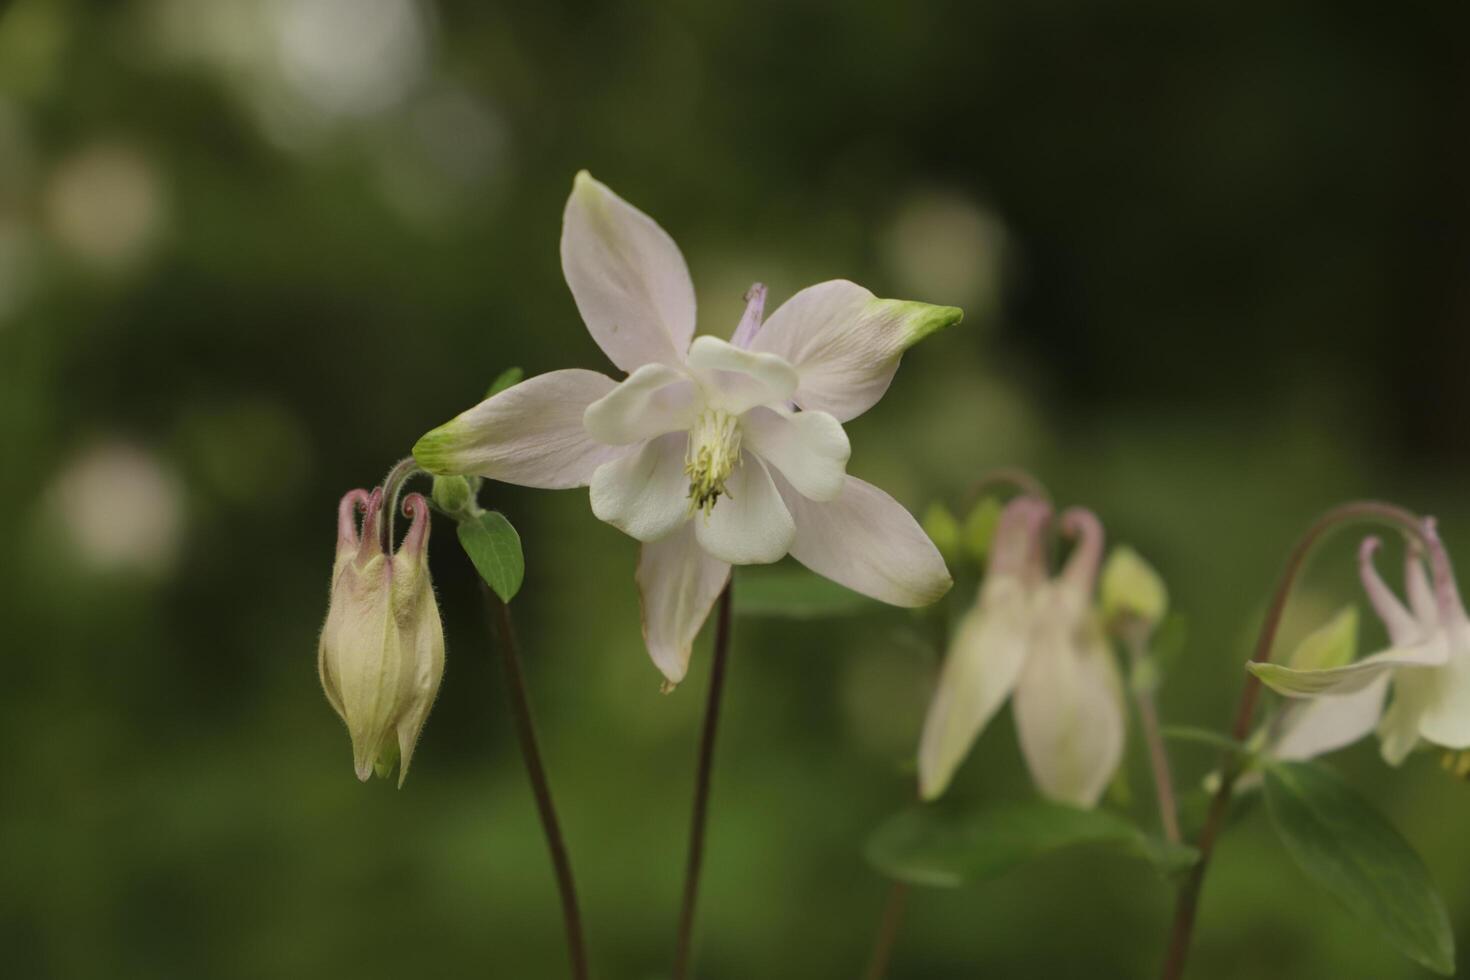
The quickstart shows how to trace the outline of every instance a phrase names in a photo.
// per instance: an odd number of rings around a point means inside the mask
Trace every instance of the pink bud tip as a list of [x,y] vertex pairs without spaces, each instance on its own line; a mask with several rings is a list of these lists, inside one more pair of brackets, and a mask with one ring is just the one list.
[[411,526],[404,539],[400,551],[415,557],[421,554],[427,543],[431,521],[431,516],[429,504],[422,494],[414,492],[405,495],[402,505],[404,515],[412,518]]
[[1079,507],[1073,507],[1063,513],[1060,522],[1064,535],[1077,539],[1077,543],[1061,575],[1073,586],[1085,592],[1090,592],[1096,579],[1102,556],[1105,534],[1100,520],[1092,511]]
[[358,543],[358,531],[357,510],[367,508],[370,497],[365,489],[355,489],[350,491],[341,498],[338,508],[338,547],[356,547]]

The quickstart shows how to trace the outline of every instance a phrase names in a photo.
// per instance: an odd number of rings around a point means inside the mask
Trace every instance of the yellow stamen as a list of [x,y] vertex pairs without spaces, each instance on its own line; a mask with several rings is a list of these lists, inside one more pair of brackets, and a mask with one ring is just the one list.
[[688,494],[691,512],[701,509],[708,517],[721,495],[727,495],[726,482],[740,461],[741,433],[737,417],[719,409],[706,409],[698,418],[690,431],[684,471],[690,481]]

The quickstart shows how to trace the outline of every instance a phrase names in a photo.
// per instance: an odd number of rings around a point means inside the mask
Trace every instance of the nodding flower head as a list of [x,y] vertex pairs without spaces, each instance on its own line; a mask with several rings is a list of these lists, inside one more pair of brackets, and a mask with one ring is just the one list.
[[941,796],[978,735],[1010,696],[1022,750],[1035,784],[1045,797],[1083,807],[1094,806],[1121,761],[1125,725],[1118,671],[1094,613],[1093,596],[1104,540],[1102,524],[1092,512],[1077,507],[1062,513],[1058,529],[1077,543],[1057,576],[1048,578],[1045,562],[1044,534],[1051,517],[1051,506],[1031,496],[1014,499],[1000,515],[978,601],[959,621],[925,723],[919,750],[920,793],[926,800]]
[[415,744],[435,698],[444,669],[444,636],[426,564],[430,519],[428,502],[419,494],[407,494],[403,506],[412,523],[398,551],[390,557],[383,548],[384,493],[380,487],[370,492],[356,489],[343,496],[338,509],[338,539],[328,613],[319,644],[319,674],[327,700],[349,728],[357,777],[366,780],[376,771],[385,778],[400,763],[399,786],[407,774]]

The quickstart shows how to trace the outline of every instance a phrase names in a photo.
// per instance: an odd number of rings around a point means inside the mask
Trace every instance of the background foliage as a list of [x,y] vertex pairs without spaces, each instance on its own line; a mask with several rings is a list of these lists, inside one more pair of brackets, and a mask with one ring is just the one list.
[[[965,306],[966,324],[913,350],[882,408],[851,424],[855,469],[919,511],[1001,462],[1033,467],[1063,502],[1086,502],[1165,573],[1190,635],[1162,693],[1166,721],[1225,725],[1259,610],[1292,536],[1325,505],[1362,494],[1434,511],[1469,570],[1470,156],[1462,5],[1285,4],[768,2],[456,3],[410,0],[13,0],[0,8],[0,474],[10,531],[1,587],[0,939],[10,977],[558,976],[564,966],[554,895],[467,563],[444,524],[435,528],[433,564],[448,633],[449,671],[405,791],[353,779],[347,737],[321,697],[313,665],[340,493],[373,483],[419,434],[474,402],[505,366],[608,368],[580,324],[556,261],[560,211],[574,171],[584,166],[661,221],[684,247],[700,292],[702,331],[728,334],[755,279],[778,301],[805,284],[841,275],[886,294]],[[750,617],[738,621],[702,912],[702,977],[853,977],[862,966],[885,886],[861,858],[868,831],[912,798],[911,758],[934,664],[908,614],[871,610],[835,625]],[[585,496],[490,487],[485,502],[510,514],[526,541],[526,583],[518,602],[531,679],[602,977],[656,977],[669,961],[707,651],[670,697],[640,646],[630,541],[591,517]],[[1079,852],[963,890],[917,892],[892,977],[1148,976],[1162,947],[1170,890],[1143,865]],[[1418,976],[1419,970],[1329,902],[1289,863],[1258,808],[1232,829],[1207,885],[1193,977]],[[1423,854],[1464,942],[1470,920],[1469,790],[1422,756],[1391,772],[1363,745],[1343,755],[1343,770]],[[1004,717],[960,775],[958,793],[991,802],[1031,797]],[[1328,551],[1291,619],[1298,636],[1354,594],[1348,539]],[[1214,763],[1211,749],[1178,744],[1175,763],[1190,786]],[[1135,764],[1115,800],[1147,813],[1148,777]]]

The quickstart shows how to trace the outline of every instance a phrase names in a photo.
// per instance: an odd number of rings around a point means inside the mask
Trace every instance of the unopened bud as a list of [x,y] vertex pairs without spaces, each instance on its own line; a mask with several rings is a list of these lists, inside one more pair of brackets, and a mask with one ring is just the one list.
[[432,498],[435,505],[446,514],[458,520],[476,516],[475,495],[469,480],[463,476],[436,476],[433,481]]
[[1160,576],[1136,551],[1126,545],[1113,548],[1101,574],[1100,597],[1104,617],[1110,623],[1132,621],[1141,623],[1151,631],[1162,620],[1168,609],[1168,597],[1166,588]]
[[946,562],[953,564],[960,555],[960,525],[952,512],[941,502],[935,501],[926,509],[921,525],[925,533],[931,540]]
[[328,614],[319,643],[319,673],[326,698],[349,728],[357,776],[365,782],[376,769],[383,777],[390,773],[395,760],[401,762],[399,786],[406,776],[415,744],[435,698],[444,668],[444,636],[426,564],[430,519],[428,502],[417,493],[404,497],[404,510],[413,520],[400,549],[390,558],[384,551],[381,537],[384,501],[382,490],[353,490],[339,504],[337,549]]

